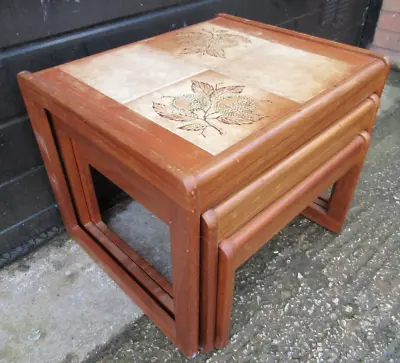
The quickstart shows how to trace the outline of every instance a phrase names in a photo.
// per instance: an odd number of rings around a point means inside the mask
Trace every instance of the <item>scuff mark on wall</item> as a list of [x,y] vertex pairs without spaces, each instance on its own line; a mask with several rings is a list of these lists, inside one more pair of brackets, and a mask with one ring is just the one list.
[[40,0],[42,6],[43,14],[43,21],[46,22],[48,16],[48,12],[47,5],[49,0]]

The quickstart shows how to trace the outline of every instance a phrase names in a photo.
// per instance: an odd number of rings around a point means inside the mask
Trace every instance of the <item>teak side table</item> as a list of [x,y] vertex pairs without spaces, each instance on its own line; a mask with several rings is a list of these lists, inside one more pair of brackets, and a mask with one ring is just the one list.
[[[333,231],[339,231],[344,221],[363,163],[389,67],[386,60],[367,51],[247,20],[222,14],[215,19],[36,73],[22,72],[18,77],[23,96],[56,198],[67,230],[179,348],[185,355],[191,357],[201,348],[206,351],[227,345],[235,270],[293,218],[300,213]],[[94,189],[90,168],[97,170],[170,226],[172,284],[116,234],[102,220]],[[331,197],[318,197],[333,183]]]

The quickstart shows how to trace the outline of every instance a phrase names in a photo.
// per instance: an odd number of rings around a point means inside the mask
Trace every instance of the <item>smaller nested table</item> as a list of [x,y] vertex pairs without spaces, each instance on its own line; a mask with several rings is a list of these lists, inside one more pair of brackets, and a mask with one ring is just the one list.
[[[205,351],[227,345],[235,270],[294,217],[301,213],[331,230],[340,231],[365,157],[380,97],[389,69],[388,61],[364,50],[226,15],[220,15],[215,19],[33,74],[24,72],[19,75],[19,82],[46,168],[67,230],[115,280],[119,285],[187,356],[193,356],[201,346]],[[169,226],[172,261],[172,284],[124,241],[102,220],[92,180],[91,167],[99,171]],[[333,193],[328,197],[317,197],[333,184]]]

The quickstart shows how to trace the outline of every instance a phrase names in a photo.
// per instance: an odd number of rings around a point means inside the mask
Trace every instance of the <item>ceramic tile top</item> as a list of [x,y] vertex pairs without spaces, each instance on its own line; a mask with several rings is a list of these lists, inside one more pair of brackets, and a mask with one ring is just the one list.
[[221,26],[210,22],[205,22],[172,32],[61,66],[62,70],[73,76],[119,102],[125,103],[199,73],[210,69],[246,84],[261,88],[298,102],[305,102],[351,73],[353,68],[350,64],[318,54],[275,42],[244,31],[239,31],[234,28]]
[[233,62],[230,62],[216,68],[215,70],[221,73],[239,80],[245,83],[266,89],[282,96],[301,103],[307,101],[351,73],[353,67],[344,62],[277,43],[266,40],[262,46],[240,57]]
[[107,96],[121,103],[128,102],[143,95],[201,72],[207,68],[183,60],[177,59],[167,53],[141,43],[137,43],[110,51],[61,66],[62,70],[101,92]]
[[257,130],[263,128],[278,117],[283,115],[299,104],[264,90],[249,86],[212,71],[208,71],[152,93],[125,105],[151,120],[212,154],[217,154],[240,141]]
[[354,71],[354,65],[288,45],[281,44],[273,39],[266,39],[265,33],[245,31],[234,26],[223,26],[208,21],[64,65],[61,69],[102,93],[123,104],[147,118],[214,155],[219,153],[259,130],[297,106],[311,99]]

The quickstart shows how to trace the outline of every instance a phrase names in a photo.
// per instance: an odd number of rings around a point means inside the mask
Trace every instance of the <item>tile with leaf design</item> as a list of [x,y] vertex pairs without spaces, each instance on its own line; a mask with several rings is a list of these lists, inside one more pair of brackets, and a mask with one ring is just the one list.
[[147,118],[214,155],[235,144],[249,135],[266,126],[274,120],[286,113],[298,104],[292,101],[258,88],[246,86],[245,84],[212,71],[207,71],[152,93],[125,105]]
[[161,36],[146,40],[146,44],[165,51],[173,55],[179,59],[184,59],[194,63],[206,66],[210,68],[225,64],[226,62],[234,59],[243,54],[252,50],[263,44],[264,40],[227,28],[206,22],[198,24],[173,32],[165,34]]

